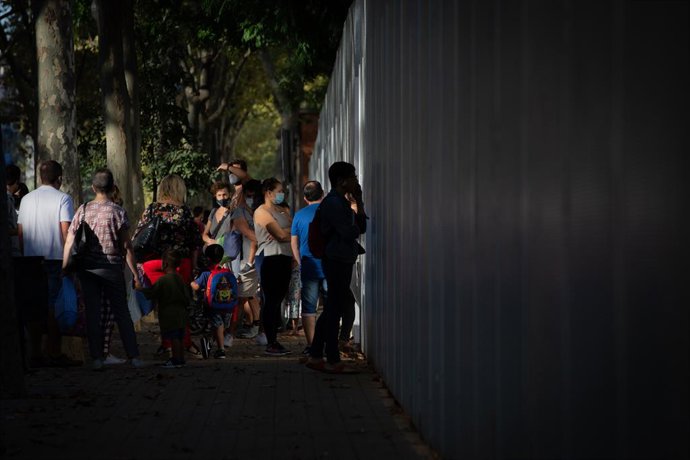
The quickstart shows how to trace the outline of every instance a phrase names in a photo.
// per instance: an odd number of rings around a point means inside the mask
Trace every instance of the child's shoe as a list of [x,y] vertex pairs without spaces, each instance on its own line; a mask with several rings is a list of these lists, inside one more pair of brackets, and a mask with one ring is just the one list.
[[232,334],[225,334],[224,339],[224,346],[228,348],[232,347],[233,343],[233,338]]
[[213,357],[216,359],[224,359],[226,358],[226,354],[224,350],[222,349],[218,349],[213,353]]
[[137,357],[131,359],[131,363],[132,367],[137,368],[141,368],[145,367],[145,364],[143,360]]
[[183,361],[182,363],[173,361],[173,359],[169,359],[159,367],[169,369],[177,368],[181,368],[185,366],[185,364]]

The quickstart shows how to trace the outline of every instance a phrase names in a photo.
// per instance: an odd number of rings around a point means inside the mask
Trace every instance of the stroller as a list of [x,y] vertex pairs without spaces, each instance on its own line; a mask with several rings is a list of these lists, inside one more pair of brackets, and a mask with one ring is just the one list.
[[190,328],[193,334],[201,335],[200,340],[200,350],[204,359],[210,358],[213,339],[212,336],[214,330],[207,313],[215,310],[219,312],[229,312],[233,314],[233,319],[237,314],[238,294],[237,281],[231,270],[224,268],[216,267],[209,273],[206,286],[195,293],[189,312]]

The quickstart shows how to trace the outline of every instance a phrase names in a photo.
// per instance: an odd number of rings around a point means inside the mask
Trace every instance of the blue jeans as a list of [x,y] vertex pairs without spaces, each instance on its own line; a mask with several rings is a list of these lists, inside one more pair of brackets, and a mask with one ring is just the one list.
[[323,296],[325,303],[327,294],[327,283],[325,278],[307,278],[303,276],[301,279],[302,285],[301,293],[302,307],[301,316],[316,316],[319,294]]

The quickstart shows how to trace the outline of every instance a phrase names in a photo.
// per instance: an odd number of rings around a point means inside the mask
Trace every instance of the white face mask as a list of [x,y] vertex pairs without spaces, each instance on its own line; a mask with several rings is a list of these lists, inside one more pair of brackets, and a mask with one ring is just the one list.
[[252,208],[253,208],[254,202],[254,198],[252,197],[246,197],[245,200],[247,207]]
[[231,185],[235,185],[239,183],[240,182],[240,178],[234,174],[230,173],[232,174],[229,174],[229,182]]

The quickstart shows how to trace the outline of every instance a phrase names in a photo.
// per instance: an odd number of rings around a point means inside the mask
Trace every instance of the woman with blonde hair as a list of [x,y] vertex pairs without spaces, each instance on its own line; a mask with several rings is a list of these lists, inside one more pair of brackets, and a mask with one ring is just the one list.
[[[192,281],[192,271],[196,263],[199,250],[203,245],[200,233],[191,211],[185,204],[187,191],[183,178],[175,174],[170,174],[162,179],[157,190],[157,200],[147,207],[142,216],[135,232],[135,236],[152,220],[157,216],[161,218],[156,233],[156,248],[150,259],[145,261],[138,261],[146,277],[146,282],[152,285],[164,274],[161,257],[166,251],[173,250],[177,252],[182,259],[177,271],[187,285]],[[186,348],[194,348],[188,331],[184,340]],[[162,349],[170,348],[164,343]]]

